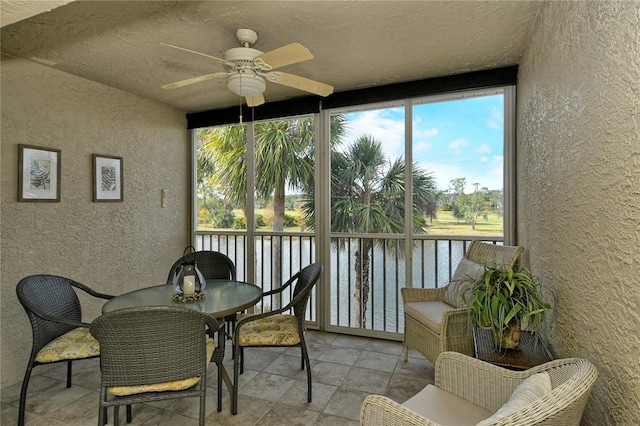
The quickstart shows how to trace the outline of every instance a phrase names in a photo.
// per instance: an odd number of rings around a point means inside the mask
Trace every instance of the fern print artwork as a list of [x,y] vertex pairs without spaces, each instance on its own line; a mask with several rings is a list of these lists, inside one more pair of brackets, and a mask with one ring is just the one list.
[[51,167],[51,160],[33,159],[30,161],[29,178],[29,185],[30,189],[34,189],[47,190],[51,189],[51,179],[50,175]]
[[93,160],[93,170],[94,174],[93,187],[93,201],[116,202],[123,202],[123,181],[122,158],[118,157],[95,154],[92,154]]
[[61,151],[57,149],[46,148],[28,145],[18,144],[18,195],[17,199],[19,202],[30,201],[60,202]]
[[102,181],[101,185],[102,187],[102,191],[109,192],[115,192],[117,189],[117,174],[116,167],[110,166],[101,166],[102,177]]

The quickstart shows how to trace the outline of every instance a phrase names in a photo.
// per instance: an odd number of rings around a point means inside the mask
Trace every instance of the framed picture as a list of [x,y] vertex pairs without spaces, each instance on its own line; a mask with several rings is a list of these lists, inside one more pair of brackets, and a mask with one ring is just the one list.
[[93,154],[93,202],[123,202],[123,159],[120,157]]
[[18,201],[53,202],[60,202],[61,155],[61,151],[56,149],[52,149],[19,144],[19,152]]

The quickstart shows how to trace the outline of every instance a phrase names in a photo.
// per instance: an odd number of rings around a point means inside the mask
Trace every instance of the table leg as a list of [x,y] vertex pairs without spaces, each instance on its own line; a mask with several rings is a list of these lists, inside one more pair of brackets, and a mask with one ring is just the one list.
[[[225,383],[230,395],[231,410],[233,413],[234,401],[234,384],[229,375],[221,359],[218,368],[218,373],[222,378]],[[225,348],[225,344],[226,336],[225,327],[223,324],[218,333],[218,348],[222,353],[224,358]],[[220,392],[217,394],[220,395]]]

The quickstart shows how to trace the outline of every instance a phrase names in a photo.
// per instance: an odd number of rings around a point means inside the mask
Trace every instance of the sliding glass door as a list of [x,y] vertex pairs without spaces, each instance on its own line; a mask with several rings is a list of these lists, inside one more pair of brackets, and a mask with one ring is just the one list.
[[[325,111],[313,115],[196,130],[194,238],[198,248],[224,251],[236,262],[239,278],[260,285],[265,291],[279,286],[302,267],[316,260],[325,264],[323,277],[315,292],[308,314],[309,325],[334,331],[399,339],[403,329],[403,311],[400,290],[405,287],[438,287],[446,284],[471,240],[478,239],[503,244],[513,230],[513,159],[513,90],[509,87]],[[264,299],[257,309],[273,309],[281,306],[278,300]]]

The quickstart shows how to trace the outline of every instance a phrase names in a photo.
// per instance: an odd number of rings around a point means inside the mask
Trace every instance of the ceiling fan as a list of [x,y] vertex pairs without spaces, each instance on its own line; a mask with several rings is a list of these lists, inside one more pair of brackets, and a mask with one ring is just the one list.
[[249,29],[238,29],[235,34],[242,47],[232,48],[224,52],[222,59],[178,46],[162,43],[161,45],[181,50],[213,59],[223,64],[227,71],[211,73],[163,85],[162,89],[173,89],[200,82],[220,77],[227,77],[227,87],[239,96],[245,97],[248,106],[257,106],[266,102],[263,94],[266,89],[266,81],[294,88],[325,97],[333,93],[333,87],[327,84],[284,72],[272,70],[311,59],[314,57],[308,49],[298,43],[292,43],[270,51],[265,52],[252,48],[258,38],[257,32]]

